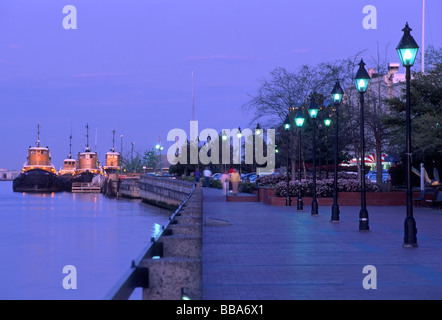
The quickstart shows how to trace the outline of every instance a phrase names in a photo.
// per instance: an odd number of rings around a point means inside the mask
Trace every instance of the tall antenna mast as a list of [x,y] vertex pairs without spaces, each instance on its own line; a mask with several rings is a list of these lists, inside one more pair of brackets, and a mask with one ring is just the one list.
[[86,126],[87,132],[87,136],[86,134],[87,139],[87,143],[86,150],[87,152],[91,151],[89,149],[89,136],[88,132],[89,128],[88,123]]
[[115,150],[114,148],[115,140],[115,129],[112,131],[113,135],[113,139],[112,152],[116,151]]
[[40,147],[40,127],[39,123],[37,127],[38,131],[38,138],[36,143],[37,147]]
[[422,73],[424,73],[425,67],[425,0],[423,0],[422,3],[422,48],[421,55],[422,59],[421,64],[421,69]]
[[72,157],[71,149],[72,145],[72,130],[71,128],[70,141],[70,151],[68,157],[70,160]]
[[195,114],[194,105],[194,72],[192,69],[192,121],[196,120],[195,119],[195,115],[194,112]]

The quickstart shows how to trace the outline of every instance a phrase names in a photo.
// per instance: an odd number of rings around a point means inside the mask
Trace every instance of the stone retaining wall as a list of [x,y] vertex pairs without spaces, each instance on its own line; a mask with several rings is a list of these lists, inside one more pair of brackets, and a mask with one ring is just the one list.
[[[154,257],[142,260],[141,266],[149,268],[149,288],[143,288],[143,300],[181,300],[183,291],[193,300],[202,300],[202,294],[202,210],[202,189],[197,186],[191,197],[181,209],[173,217],[166,229],[157,241],[162,248],[162,255],[159,257]],[[178,184],[169,184],[168,188],[173,185],[178,186]],[[181,189],[183,193],[185,188]]]
[[144,202],[171,209],[177,208],[187,197],[193,188],[193,183],[186,182],[157,177],[152,177],[145,175],[140,177],[138,182],[139,190],[139,195]]

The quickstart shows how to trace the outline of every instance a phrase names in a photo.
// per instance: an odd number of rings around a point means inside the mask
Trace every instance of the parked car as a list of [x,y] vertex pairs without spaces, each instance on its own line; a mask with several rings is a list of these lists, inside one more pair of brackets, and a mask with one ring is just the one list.
[[257,174],[253,174],[249,176],[249,181],[251,182],[255,182],[258,177],[258,175]]
[[217,180],[221,179],[222,175],[222,173],[216,173],[212,175],[212,179]]
[[[370,171],[367,175],[366,173],[366,178],[370,179],[372,182],[376,183],[376,179],[377,171]],[[386,182],[391,180],[389,173],[385,171],[383,171],[382,174],[382,182]]]
[[257,174],[253,172],[251,173],[243,174],[241,178],[242,181],[246,180],[250,180],[248,181],[252,182],[257,178]]

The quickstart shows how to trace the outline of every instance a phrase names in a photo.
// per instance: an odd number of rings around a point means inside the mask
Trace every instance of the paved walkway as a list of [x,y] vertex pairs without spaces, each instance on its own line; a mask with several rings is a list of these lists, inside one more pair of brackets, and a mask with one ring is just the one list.
[[[418,248],[403,248],[403,225],[405,217],[405,207],[368,207],[370,232],[358,232],[359,207],[340,206],[340,223],[330,223],[330,207],[319,207],[319,216],[311,216],[309,206],[304,206],[304,211],[298,213],[295,207],[275,207],[256,202],[227,202],[220,190],[204,188],[203,217],[228,220],[230,225],[204,225],[203,230],[203,300],[238,300],[339,299],[442,299],[442,211],[429,208],[413,208],[418,231]],[[376,268],[376,289],[363,289],[364,277],[374,277],[373,271],[363,272],[363,267],[370,264]]]

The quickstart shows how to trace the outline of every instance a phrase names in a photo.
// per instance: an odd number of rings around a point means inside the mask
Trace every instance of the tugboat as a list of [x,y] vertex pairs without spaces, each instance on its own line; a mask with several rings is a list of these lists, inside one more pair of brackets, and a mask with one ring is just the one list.
[[98,154],[95,152],[93,152],[89,145],[89,136],[88,132],[89,128],[87,123],[86,127],[87,131],[87,143],[84,152],[79,152],[77,156],[75,175],[72,182],[92,182],[93,178],[97,175],[103,175],[102,169],[99,163],[98,158]]
[[42,147],[40,141],[40,126],[38,123],[38,138],[35,147],[29,147],[27,161],[23,164],[22,173],[13,180],[13,192],[30,192],[49,193],[63,191],[63,184],[56,174],[55,166],[51,162],[50,152],[48,147]]
[[71,150],[72,146],[72,134],[71,132],[70,139],[70,149],[69,154],[65,160],[64,158],[62,169],[61,167],[58,173],[59,178],[63,181],[64,185],[64,190],[67,191],[71,191],[72,185],[72,179],[75,173],[76,169],[76,159],[73,159]]
[[115,145],[115,130],[113,130],[113,147],[106,154],[106,165],[104,166],[104,170],[106,174],[117,173],[120,169],[121,160],[121,156],[119,152],[115,152],[114,143]]

